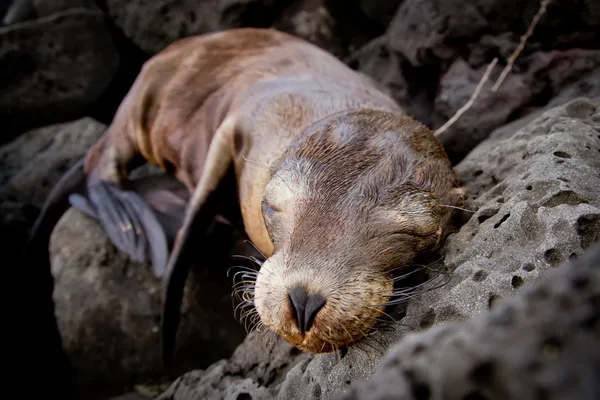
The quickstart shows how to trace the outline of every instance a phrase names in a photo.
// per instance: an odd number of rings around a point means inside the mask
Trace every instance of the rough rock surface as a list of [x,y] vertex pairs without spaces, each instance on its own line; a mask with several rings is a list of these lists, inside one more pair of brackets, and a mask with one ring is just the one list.
[[358,8],[368,19],[382,29],[386,28],[392,20],[396,11],[404,0],[356,0]]
[[463,322],[446,323],[421,333],[407,335],[401,342],[390,350],[370,380],[356,384],[348,394],[339,397],[346,400],[373,399],[534,399],[594,399],[600,397],[600,387],[597,383],[600,367],[600,247],[595,246],[587,255],[572,263],[567,263],[540,281],[524,289],[514,297],[495,307],[492,311]]
[[[476,210],[475,214],[465,213],[468,220],[457,233],[450,235],[443,249],[444,263],[453,273],[451,281],[443,287],[424,293],[408,304],[406,317],[397,324],[392,332],[379,332],[366,349],[350,348],[347,354],[309,355],[290,354],[283,343],[269,355],[265,352],[256,356],[255,335],[250,335],[235,353],[253,355],[247,363],[235,358],[215,364],[205,371],[194,371],[178,379],[160,399],[188,400],[209,392],[220,398],[237,398],[232,394],[246,393],[254,399],[272,398],[301,399],[332,398],[347,389],[353,381],[371,376],[386,346],[414,329],[423,329],[452,320],[463,320],[481,313],[517,292],[520,287],[537,280],[564,260],[580,254],[600,237],[600,99],[592,100],[580,99],[548,111],[509,137],[486,146],[485,141],[456,167],[473,198],[468,207]],[[295,365],[288,371],[283,367],[273,375],[271,360],[280,360],[287,357],[287,366]],[[261,374],[252,376],[246,372],[258,365]],[[244,371],[238,375],[230,371]]]
[[[163,283],[152,274],[150,265],[132,262],[114,247],[99,225],[78,211],[71,209],[60,220],[53,232],[50,245],[52,272],[55,281],[54,298],[57,319],[65,350],[74,368],[77,385],[84,398],[100,398],[105,395],[118,394],[122,388],[132,388],[135,384],[158,383],[165,379],[161,357],[159,329]],[[231,299],[231,280],[227,277],[226,256],[232,237],[232,230],[221,224],[206,245],[202,264],[192,269],[182,305],[182,317],[174,363],[175,373],[203,367],[230,355],[246,335],[243,326],[234,318]]]
[[235,0],[201,1],[190,0],[180,1],[164,0],[149,2],[142,0],[105,0],[108,13],[118,27],[134,42],[145,51],[151,54],[155,54],[166,47],[175,40],[192,35],[239,27],[251,26],[268,27],[273,23],[280,10],[292,1],[286,0]]
[[339,31],[340,29],[339,23],[333,18],[325,4],[325,0],[302,0],[293,2],[281,12],[273,23],[272,27],[279,30],[298,36],[326,50],[337,57],[341,57],[347,55],[347,49]]
[[27,132],[10,143],[0,147],[0,216],[0,226],[7,238],[11,238],[16,243],[22,244],[50,191],[67,169],[85,154],[88,148],[98,140],[105,130],[105,126],[90,118],[84,118],[73,122],[44,127]]
[[50,1],[44,0],[31,0],[35,9],[37,18],[51,15],[55,13],[77,8],[83,8],[87,9],[100,10],[95,0],[54,0]]
[[[508,35],[513,43],[502,55],[507,57],[516,46],[522,33],[526,31],[540,6],[540,1],[507,2],[500,0],[481,0],[467,3],[457,0],[405,0],[400,6],[388,28],[391,47],[408,58],[413,65],[427,64],[434,59],[443,60],[452,60],[460,54],[460,43],[477,43],[477,39],[486,40],[489,36]],[[551,50],[594,45],[600,36],[597,27],[600,23],[600,8],[596,0],[552,0],[548,6],[528,44],[528,52],[534,49],[543,50]]]
[[23,131],[45,125],[67,121],[80,115],[83,110],[99,98],[109,83],[119,64],[119,58],[106,25],[103,13],[98,11],[82,9],[72,9],[42,18],[0,28],[0,89],[2,93],[0,97],[0,120],[4,121],[0,143],[6,143]]

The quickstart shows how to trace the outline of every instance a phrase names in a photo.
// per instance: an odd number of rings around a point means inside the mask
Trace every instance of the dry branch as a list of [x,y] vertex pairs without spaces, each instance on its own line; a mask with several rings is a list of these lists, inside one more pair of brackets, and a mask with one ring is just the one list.
[[483,86],[488,79],[491,72],[498,61],[495,57],[486,69],[484,74],[480,80],[473,93],[467,102],[443,125],[434,132],[435,136],[437,136],[443,132],[455,122],[465,112],[470,108],[478,96]]
[[528,39],[532,34],[534,29],[542,15],[545,13],[547,6],[550,2],[550,0],[541,0],[540,8],[534,17],[525,34],[521,36],[520,42],[518,46],[508,59],[505,67],[497,80],[491,90],[494,92],[496,92],[512,68],[515,61],[521,52],[524,48]]
[[[551,0],[540,0],[540,7],[533,19],[524,35],[521,36],[520,43],[508,59],[507,64],[496,81],[492,88],[492,92],[496,92],[501,85],[508,74],[511,70],[516,60],[524,48],[528,39],[532,34],[535,27],[546,10]],[[460,108],[449,120],[434,132],[434,136],[438,136],[447,129],[469,109],[477,98],[483,86],[488,79],[491,72],[499,59],[494,58],[487,68],[485,72],[467,103]]]

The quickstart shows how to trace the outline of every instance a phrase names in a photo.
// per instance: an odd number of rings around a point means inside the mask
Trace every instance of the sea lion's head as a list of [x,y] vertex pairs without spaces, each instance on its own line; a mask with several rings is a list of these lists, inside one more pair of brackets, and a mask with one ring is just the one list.
[[443,237],[454,207],[460,204],[465,194],[459,185],[444,150],[428,128],[407,117],[374,110],[362,110],[335,114],[309,127],[275,164],[262,203],[262,214],[274,248],[272,256],[264,262],[257,277],[254,292],[254,304],[263,324],[301,350],[316,353],[329,352],[349,345],[367,336],[375,326],[393,292],[393,271],[399,271],[418,254],[436,246]]

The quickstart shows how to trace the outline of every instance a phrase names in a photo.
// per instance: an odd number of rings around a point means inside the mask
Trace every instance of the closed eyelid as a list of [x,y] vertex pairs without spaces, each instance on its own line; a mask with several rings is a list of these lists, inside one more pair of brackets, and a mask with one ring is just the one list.
[[261,205],[267,207],[276,212],[278,212],[282,211],[281,209],[271,204],[265,199],[263,199],[261,203]]

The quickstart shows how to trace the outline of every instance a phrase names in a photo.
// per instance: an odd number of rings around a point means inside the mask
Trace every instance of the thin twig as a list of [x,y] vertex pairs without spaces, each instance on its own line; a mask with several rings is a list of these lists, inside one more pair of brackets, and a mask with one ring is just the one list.
[[495,83],[492,88],[492,92],[496,92],[512,68],[514,63],[521,52],[524,48],[528,39],[532,34],[534,29],[542,15],[545,13],[547,6],[550,2],[550,0],[541,0],[540,4],[540,8],[534,17],[525,34],[521,36],[520,43],[508,59],[506,65]]
[[470,98],[447,122],[435,131],[435,136],[438,136],[454,123],[465,112],[470,108],[478,96],[483,86],[488,79],[491,72],[498,61],[498,59],[494,58],[485,71],[485,72],[475,89]]

